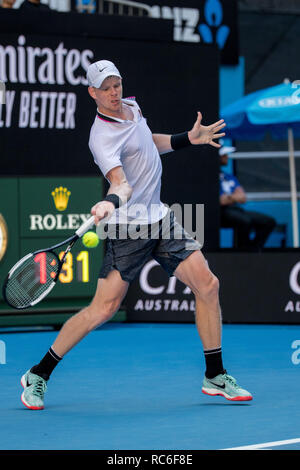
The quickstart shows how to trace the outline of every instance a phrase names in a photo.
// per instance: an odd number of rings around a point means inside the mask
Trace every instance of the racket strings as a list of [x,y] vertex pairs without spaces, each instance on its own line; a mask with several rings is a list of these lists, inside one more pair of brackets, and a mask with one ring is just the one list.
[[58,261],[53,253],[49,252],[44,252],[38,254],[39,258],[33,255],[25,260],[12,274],[9,278],[6,287],[6,297],[11,306],[18,308],[24,308],[30,306],[34,302],[38,300],[53,283],[58,271],[59,265]]

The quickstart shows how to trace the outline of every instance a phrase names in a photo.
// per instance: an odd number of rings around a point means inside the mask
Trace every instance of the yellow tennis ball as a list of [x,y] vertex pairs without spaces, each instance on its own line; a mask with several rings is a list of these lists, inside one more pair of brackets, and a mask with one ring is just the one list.
[[85,233],[82,238],[82,242],[85,247],[91,248],[95,248],[99,243],[99,239],[98,235],[94,232],[93,231],[89,231]]

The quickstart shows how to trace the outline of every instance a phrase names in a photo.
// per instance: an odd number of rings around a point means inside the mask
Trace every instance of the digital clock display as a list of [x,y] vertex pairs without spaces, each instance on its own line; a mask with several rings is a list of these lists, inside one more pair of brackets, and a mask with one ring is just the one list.
[[[78,252],[74,263],[74,258],[72,253],[70,251],[67,255],[58,278],[58,281],[62,283],[71,283],[74,278],[74,269],[76,273],[76,278],[78,282],[90,282],[89,252],[85,250]],[[55,279],[57,274],[55,268],[58,263],[54,257],[50,262],[50,266],[53,266],[53,270],[49,269],[47,262],[47,252],[40,252],[34,257],[34,261],[37,265],[37,269],[36,274],[39,279],[40,284],[47,284],[47,277],[49,276],[53,279]],[[59,253],[59,259],[61,259],[64,253],[63,251]]]
[[[82,245],[81,241],[78,241],[67,255],[58,278],[56,287],[49,295],[49,297],[59,297],[70,296],[75,297],[90,296],[94,294],[101,265],[103,256],[103,243],[100,243],[97,248],[88,249]],[[36,274],[41,284],[45,284],[49,279],[49,275],[53,280],[56,276],[58,260],[54,257],[49,259],[49,252],[42,252],[36,254],[34,258],[36,265]],[[59,243],[63,239],[23,239],[21,246],[22,256],[38,250],[42,248],[41,243],[46,247]],[[56,252],[60,260],[64,253],[63,249],[61,252]]]
[[[73,281],[74,277],[74,271],[77,281],[80,282],[86,283],[90,281],[90,255],[88,251],[84,250],[78,253],[75,258],[71,252],[67,254],[65,262],[63,265],[62,270],[59,276],[59,281],[62,283],[69,283]],[[60,252],[59,259],[63,254],[63,252]]]

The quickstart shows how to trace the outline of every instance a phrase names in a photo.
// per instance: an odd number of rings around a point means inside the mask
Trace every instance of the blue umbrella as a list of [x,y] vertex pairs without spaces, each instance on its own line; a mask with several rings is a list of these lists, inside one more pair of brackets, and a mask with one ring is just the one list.
[[221,111],[221,117],[226,121],[226,136],[236,140],[250,140],[255,141],[263,139],[267,132],[275,139],[288,139],[290,174],[291,197],[293,221],[293,239],[294,247],[299,247],[299,238],[298,219],[297,200],[296,177],[294,155],[294,137],[300,137],[300,86],[300,81],[290,82],[286,79],[284,83],[252,93],[229,105]]

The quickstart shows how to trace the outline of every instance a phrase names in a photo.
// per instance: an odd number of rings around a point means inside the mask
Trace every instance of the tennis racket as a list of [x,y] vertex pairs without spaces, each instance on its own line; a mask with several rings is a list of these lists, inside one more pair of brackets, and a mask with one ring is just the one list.
[[[33,252],[28,254],[18,261],[10,270],[3,286],[3,296],[7,304],[16,309],[24,309],[34,306],[47,296],[56,284],[67,255],[70,251],[77,240],[83,236],[94,224],[94,216],[92,216],[77,229],[73,236],[51,247]],[[68,245],[60,258],[54,250],[64,245]]]

